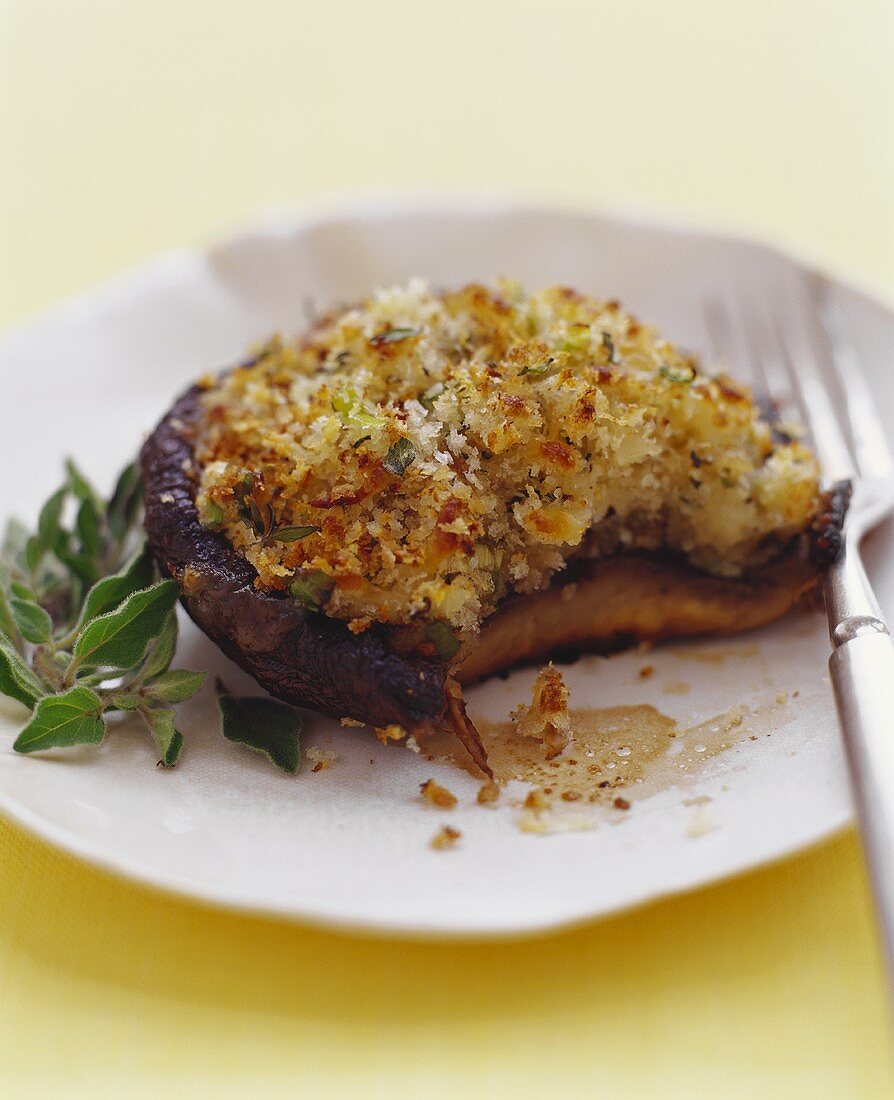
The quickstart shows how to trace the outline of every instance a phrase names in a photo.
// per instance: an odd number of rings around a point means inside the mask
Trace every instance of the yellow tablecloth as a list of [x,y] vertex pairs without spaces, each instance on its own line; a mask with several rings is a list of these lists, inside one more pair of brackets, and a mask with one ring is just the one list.
[[[591,205],[646,205],[770,235],[894,292],[894,7],[886,0],[799,2],[696,0],[615,3],[353,2],[153,2],[0,0],[0,320],[8,323],[168,246],[203,242],[272,205],[364,186],[496,184]],[[858,845],[851,834],[773,868],[563,935],[500,945],[431,945],[352,938],[214,912],[110,879],[0,822],[0,1094],[14,1096],[449,1095],[876,1097],[894,1089],[880,975]]]

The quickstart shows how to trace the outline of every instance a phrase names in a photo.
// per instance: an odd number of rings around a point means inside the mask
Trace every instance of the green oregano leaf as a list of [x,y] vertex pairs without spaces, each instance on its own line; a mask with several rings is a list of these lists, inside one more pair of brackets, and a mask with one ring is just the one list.
[[83,500],[78,511],[76,521],[76,527],[81,546],[81,551],[87,556],[94,559],[101,555],[102,543],[100,530],[101,516],[92,499],[88,497]]
[[62,511],[68,492],[68,487],[64,486],[52,495],[43,506],[40,512],[38,522],[38,541],[41,553],[54,549],[58,540],[61,530],[60,524]]
[[103,693],[103,700],[107,710],[116,710],[131,711],[139,709],[145,704],[145,700],[138,692],[126,691],[107,691]]
[[147,697],[170,703],[178,703],[190,698],[200,689],[206,677],[206,672],[198,672],[182,669],[166,671],[152,681],[146,684],[144,691]]
[[172,710],[165,708],[142,709],[141,713],[154,736],[160,757],[158,762],[162,767],[171,768],[176,764],[183,746],[183,735],[175,728],[175,716]]
[[139,467],[135,462],[122,469],[107,507],[107,517],[110,530],[116,539],[122,540],[133,523],[141,504],[141,477]]
[[35,572],[40,562],[43,552],[40,540],[37,535],[31,535],[27,540],[23,555],[24,563],[29,572]]
[[31,708],[41,696],[46,695],[46,689],[27,664],[8,638],[0,632],[0,693],[17,700]]
[[0,634],[4,634],[8,638],[14,642],[21,642],[18,630],[13,617],[11,608],[7,597],[4,591],[0,587]]
[[89,480],[80,470],[73,460],[70,458],[66,460],[65,467],[71,491],[79,501],[84,502],[89,500],[98,514],[102,514],[104,509],[102,501]]
[[272,540],[279,542],[288,543],[304,539],[310,535],[320,531],[320,527],[312,525],[303,525],[299,526],[282,527],[274,530],[271,536]]
[[383,462],[384,468],[396,476],[402,477],[416,458],[416,451],[410,440],[401,436],[389,449]]
[[48,613],[38,603],[18,597],[14,597],[8,602],[17,627],[22,635],[26,640],[35,644],[48,643],[52,638],[52,622]]
[[146,587],[151,583],[153,573],[152,560],[145,545],[125,566],[120,572],[99,580],[88,592],[81,619],[83,624],[118,607],[129,595]]
[[149,680],[165,672],[169,667],[174,657],[178,635],[178,623],[175,607],[169,614],[146,660],[141,673],[141,678]]
[[16,562],[23,556],[30,534],[24,523],[14,517],[8,520],[5,528],[0,554],[8,562]]
[[98,743],[103,739],[105,729],[102,717],[103,703],[98,694],[85,686],[77,686],[61,694],[45,696],[37,702],[32,718],[19,735],[13,746],[17,752],[26,753],[57,747],[69,747],[77,744]]
[[115,610],[99,616],[87,624],[78,636],[73,649],[76,664],[124,669],[129,669],[142,661],[150,641],[160,633],[178,597],[178,586],[173,580],[163,580],[148,588],[133,593]]
[[413,327],[396,327],[390,328],[375,336],[370,340],[370,344],[375,347],[386,345],[402,341],[420,335],[421,330]]
[[263,754],[279,768],[291,774],[297,773],[299,761],[299,737],[302,727],[302,718],[294,708],[276,700],[260,697],[247,697],[239,698],[223,693],[218,698],[224,736],[229,740]]

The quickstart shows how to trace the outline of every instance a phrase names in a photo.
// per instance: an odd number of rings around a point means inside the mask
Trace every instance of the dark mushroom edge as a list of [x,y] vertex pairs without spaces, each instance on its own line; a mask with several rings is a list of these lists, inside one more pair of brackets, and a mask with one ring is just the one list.
[[395,724],[415,734],[449,722],[484,772],[489,772],[477,735],[463,708],[456,681],[467,684],[507,668],[556,654],[567,659],[584,651],[606,652],[643,639],[748,629],[777,617],[816,587],[822,572],[838,554],[851,486],[846,481],[832,486],[806,539],[797,540],[776,561],[750,576],[734,580],[710,576],[664,555],[634,554],[573,565],[548,589],[528,597],[510,597],[484,625],[477,646],[461,650],[452,666],[420,654],[393,651],[390,628],[379,624],[355,635],[344,622],[303,608],[288,594],[266,593],[255,587],[256,571],[221,535],[202,526],[195,501],[199,476],[194,461],[194,442],[201,415],[202,388],[194,385],[176,403],[145,442],[141,452],[147,539],[161,570],[179,583],[183,606],[206,635],[265,688],[284,701],[381,728]]

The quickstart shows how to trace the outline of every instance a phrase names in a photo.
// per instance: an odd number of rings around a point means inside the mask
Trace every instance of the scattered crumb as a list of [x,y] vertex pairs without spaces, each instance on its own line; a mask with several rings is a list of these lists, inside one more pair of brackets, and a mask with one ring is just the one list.
[[538,813],[547,808],[549,804],[544,792],[539,788],[535,787],[528,793],[523,804],[524,808]]
[[341,726],[347,728],[363,728],[364,723],[358,721],[344,716],[340,721]]
[[667,681],[662,686],[662,691],[666,694],[685,695],[689,693],[691,689],[690,684],[684,681]]
[[717,829],[718,825],[712,816],[702,808],[698,808],[689,820],[686,830],[686,836],[691,839],[697,839]]
[[521,832],[539,835],[551,835],[570,832],[591,831],[597,828],[597,821],[592,813],[588,814],[584,812],[560,813],[549,812],[544,814],[539,814],[529,810],[523,810],[516,822],[518,828]]
[[407,731],[403,729],[400,725],[394,724],[381,728],[374,728],[375,735],[381,743],[386,745],[391,741],[399,741],[403,739],[407,736]]
[[561,798],[565,801],[572,802],[580,800],[582,796],[579,791],[571,790],[566,790],[561,794]]
[[618,795],[613,801],[614,808],[625,811],[630,809],[631,803],[626,799]]
[[417,754],[421,754],[421,748],[413,735],[409,735],[406,740],[405,747]]
[[712,797],[705,795],[700,795],[695,797],[684,799],[682,803],[684,806],[691,807],[706,805],[712,801]]
[[775,700],[778,705],[785,705],[788,701],[788,694],[783,691],[779,691],[776,695]]
[[446,850],[454,847],[462,835],[460,831],[446,824],[433,836],[430,842],[430,848],[437,850]]
[[646,679],[650,677],[654,674],[654,666],[650,665],[646,665],[639,669],[639,678]]
[[457,799],[450,791],[436,783],[433,779],[428,779],[420,785],[420,791],[423,798],[430,803],[442,809],[453,809],[457,804]]
[[306,750],[305,756],[310,760],[315,762],[311,772],[317,773],[331,767],[332,763],[338,759],[334,752],[320,749],[315,747],[311,747]]
[[479,789],[477,795],[477,802],[480,804],[492,804],[498,800],[500,793],[500,788],[494,781],[486,781]]
[[568,703],[569,692],[560,671],[551,663],[541,669],[533,685],[531,706],[520,705],[510,716],[519,735],[540,740],[543,745],[545,757],[549,761],[561,753],[571,741],[572,734]]
[[175,500],[174,495],[168,492],[164,492],[159,495],[159,502],[165,504],[173,504]]

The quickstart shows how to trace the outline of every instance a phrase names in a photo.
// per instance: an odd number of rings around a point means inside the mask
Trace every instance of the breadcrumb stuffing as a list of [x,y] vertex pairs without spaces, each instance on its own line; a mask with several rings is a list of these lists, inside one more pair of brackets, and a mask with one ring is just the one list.
[[[204,415],[195,450],[201,476],[197,501],[202,522],[224,534],[257,570],[260,588],[284,591],[363,632],[373,622],[446,625],[462,637],[474,632],[507,593],[538,591],[575,555],[598,557],[622,550],[669,548],[700,568],[732,576],[771,559],[808,526],[820,502],[817,463],[801,443],[772,433],[746,391],[723,376],[706,374],[697,362],[613,303],[557,286],[527,295],[512,280],[437,294],[419,279],[319,320],[306,339],[292,344],[275,337],[246,363],[217,381],[205,379]],[[442,636],[433,640],[436,649],[453,648]]]
[[562,753],[572,739],[571,720],[568,707],[569,692],[559,669],[551,663],[541,669],[533,685],[531,702],[529,706],[521,705],[509,715],[519,735],[541,740],[546,760],[552,759]]

